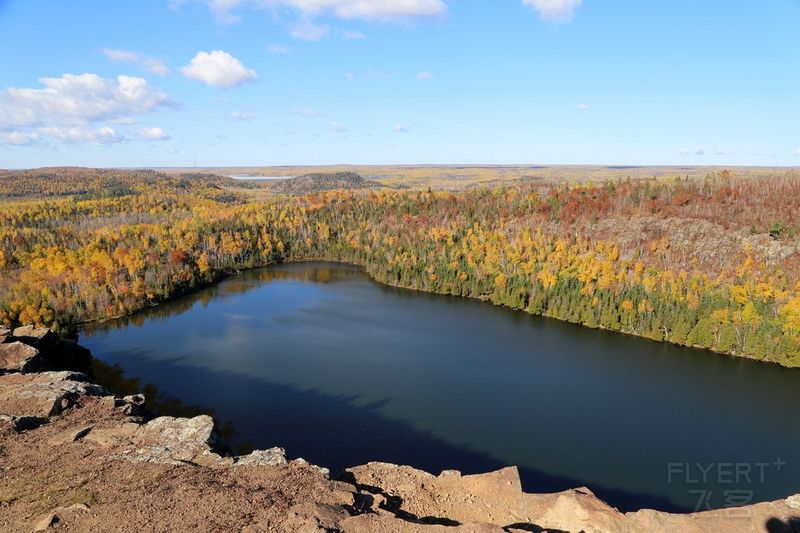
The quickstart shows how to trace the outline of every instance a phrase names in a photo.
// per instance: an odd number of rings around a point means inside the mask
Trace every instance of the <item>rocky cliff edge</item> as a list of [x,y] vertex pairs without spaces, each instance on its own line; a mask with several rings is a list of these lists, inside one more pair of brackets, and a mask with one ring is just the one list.
[[547,532],[668,532],[800,531],[800,494],[782,500],[739,508],[683,515],[647,510],[624,514],[600,500],[586,487],[553,494],[525,494],[515,466],[485,474],[465,475],[453,470],[434,475],[409,467],[375,462],[348,469],[342,479],[332,480],[327,470],[300,459],[290,460],[279,446],[237,457],[218,451],[213,419],[205,415],[192,418],[161,417],[148,419],[144,415],[145,399],[141,394],[117,398],[90,380],[90,352],[48,330],[28,327],[0,331],[0,531],[74,530],[79,531],[286,531],[397,532],[402,531]]

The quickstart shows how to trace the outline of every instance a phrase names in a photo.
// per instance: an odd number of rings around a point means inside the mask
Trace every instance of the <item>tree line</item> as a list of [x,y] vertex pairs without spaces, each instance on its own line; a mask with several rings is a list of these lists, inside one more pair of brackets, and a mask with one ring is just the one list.
[[630,180],[543,187],[532,184],[443,192],[378,189],[321,192],[298,197],[253,195],[220,177],[170,176],[155,172],[86,171],[71,169],[51,184],[39,174],[13,173],[0,177],[0,322],[10,325],[33,323],[69,330],[87,322],[127,314],[213,282],[228,272],[286,261],[322,259],[362,264],[377,281],[419,290],[477,298],[531,313],[659,340],[800,367],[800,278],[796,229],[800,221],[800,178],[790,175],[746,179],[724,174],[701,179]]

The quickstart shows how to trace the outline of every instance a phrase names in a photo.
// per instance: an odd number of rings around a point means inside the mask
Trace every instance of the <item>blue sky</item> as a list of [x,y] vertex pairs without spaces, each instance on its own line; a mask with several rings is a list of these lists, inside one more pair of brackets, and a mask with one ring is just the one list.
[[665,2],[626,0],[143,0],[88,1],[0,0],[0,168],[57,165],[108,166],[192,166],[196,157],[198,166],[360,163],[369,164],[462,163],[766,165],[800,165],[800,3],[796,0],[672,0]]

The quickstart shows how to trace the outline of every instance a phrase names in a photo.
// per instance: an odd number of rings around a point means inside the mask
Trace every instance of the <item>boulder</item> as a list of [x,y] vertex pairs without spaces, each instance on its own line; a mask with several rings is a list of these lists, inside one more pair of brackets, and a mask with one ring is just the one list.
[[60,518],[58,514],[54,512],[50,512],[52,513],[48,513],[37,520],[33,527],[33,532],[38,532],[45,531],[58,522],[59,522]]
[[132,436],[131,441],[135,447],[127,451],[123,458],[135,462],[163,463],[168,464],[195,463],[211,465],[227,462],[233,463],[232,459],[227,461],[211,450],[216,441],[213,419],[206,414],[191,418],[159,417],[140,427]]
[[0,428],[3,425],[7,425],[12,430],[18,433],[32,429],[35,429],[47,422],[47,418],[32,416],[12,416],[0,414]]
[[39,351],[35,348],[18,341],[14,342],[0,344],[0,373],[13,372],[30,372],[40,369],[42,360]]
[[372,501],[372,509],[383,509],[396,515],[419,522],[450,524],[489,524],[512,525],[521,530],[563,529],[573,531],[621,532],[622,513],[602,502],[586,489],[553,494],[527,494],[523,493],[517,467],[510,467],[489,473],[462,476],[458,471],[446,471],[437,476],[406,466],[400,466],[384,463],[371,463],[348,469],[355,483]]
[[60,337],[47,328],[36,328],[30,325],[19,327],[14,329],[12,333],[14,339],[35,347],[43,352],[48,351],[55,347],[60,340]]
[[63,371],[61,372],[45,372],[37,374],[9,374],[0,376],[0,413],[12,416],[24,416],[45,417],[54,416],[76,403],[82,395],[102,396],[108,395],[107,391],[98,385],[88,382],[87,376],[81,373]]
[[122,398],[115,399],[115,406],[122,409],[123,414],[130,416],[139,416],[143,414],[146,401],[144,394],[136,394],[134,395],[129,395]]
[[34,348],[39,352],[41,360],[37,367],[27,371],[53,370],[51,371],[65,370],[89,372],[91,367],[91,354],[89,350],[68,339],[63,339],[57,334],[46,328],[39,328],[29,325],[16,328],[12,331],[6,330],[5,336],[0,335],[0,347],[3,342],[8,343],[15,341]]
[[256,450],[247,455],[237,457],[235,460],[235,466],[244,466],[283,465],[287,465],[286,453],[283,448],[275,447],[267,450]]
[[326,477],[330,475],[330,470],[327,468],[312,464],[301,457],[295,459],[291,461],[291,464],[311,469],[316,471]]

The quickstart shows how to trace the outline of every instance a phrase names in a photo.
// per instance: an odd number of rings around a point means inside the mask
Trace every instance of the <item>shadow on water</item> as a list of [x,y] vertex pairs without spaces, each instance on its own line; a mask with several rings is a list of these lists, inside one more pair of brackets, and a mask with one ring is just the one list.
[[[385,401],[356,406],[357,396],[327,396],[315,390],[302,391],[290,386],[272,383],[228,371],[215,371],[182,365],[177,361],[151,361],[137,353],[120,353],[121,357],[136,361],[136,374],[141,375],[157,375],[169,384],[169,394],[139,378],[126,378],[121,367],[96,360],[95,369],[98,382],[116,394],[131,394],[144,390],[148,408],[154,415],[189,416],[211,414],[222,429],[221,436],[226,447],[240,454],[252,452],[253,442],[268,443],[261,447],[283,446],[290,457],[302,457],[316,464],[330,468],[333,474],[341,476],[345,468],[377,460],[407,465],[436,474],[445,469],[456,469],[465,474],[484,473],[510,466],[484,454],[448,443],[403,421],[386,418],[378,411]],[[591,490],[604,501],[611,502],[622,511],[650,508],[675,512],[691,511],[665,499],[592,485]],[[556,492],[583,486],[581,481],[547,474],[530,468],[518,467],[524,490],[537,493]],[[204,399],[212,408],[181,401],[182,397],[190,397],[196,383],[205,383]],[[241,398],[258,398],[258,403],[244,406],[248,414],[243,415]],[[232,418],[247,419],[247,424],[233,425]]]
[[[508,466],[496,448],[518,443],[505,461],[518,461],[523,486],[527,492],[553,492],[587,485],[600,498],[624,511],[646,508],[678,512],[694,511],[694,498],[685,495],[698,487],[689,479],[664,488],[664,469],[645,471],[637,454],[656,464],[704,462],[771,459],[785,452],[795,472],[793,447],[766,443],[793,442],[797,433],[794,410],[783,407],[798,404],[796,372],[731,358],[550,320],[464,298],[421,293],[372,282],[371,290],[365,286],[363,269],[336,263],[303,263],[242,272],[208,288],[123,319],[83,328],[105,362],[98,361],[95,370],[99,380],[116,394],[146,393],[148,407],[157,414],[181,416],[213,414],[232,450],[243,454],[255,447],[284,446],[291,457],[301,456],[334,471],[372,461],[406,464],[435,474],[448,468],[476,474]],[[418,396],[425,386],[441,391],[461,424],[487,436],[470,444],[462,431],[448,434],[443,425],[413,425],[424,405],[397,418],[389,403],[405,395]],[[352,356],[364,349],[382,353],[381,370],[405,387],[364,395],[370,388],[369,358]],[[758,495],[759,502],[786,496],[795,485],[788,470],[758,490],[779,486],[780,490]],[[306,306],[309,293],[302,283],[321,284],[311,294],[337,290],[323,285],[343,283],[345,299],[320,300]],[[321,377],[310,389],[288,372],[286,364]],[[545,473],[576,459],[583,462],[567,478]],[[219,340],[247,342],[219,345],[215,350],[188,341],[206,342],[220,332]],[[259,294],[242,295],[275,281],[272,303]],[[308,355],[328,352],[342,359],[328,367]],[[797,521],[773,522],[771,531],[793,531]],[[584,480],[577,479],[596,464],[612,466]],[[239,364],[257,360],[263,373],[254,375]],[[223,324],[236,325],[234,338],[222,338]],[[255,356],[267,345],[283,358]],[[407,354],[431,349],[436,357],[414,358]],[[758,437],[787,427],[782,439]],[[322,390],[334,377],[348,386]],[[512,434],[525,424],[543,431]],[[521,449],[540,440],[551,447]],[[345,377],[329,374],[332,367],[344,368]],[[193,353],[206,354],[205,364],[193,359]],[[633,488],[629,491],[601,486],[605,484]],[[713,485],[716,499],[725,487]],[[283,308],[297,304],[294,314]],[[208,365],[209,359],[228,368]]]
[[223,450],[228,450],[228,445],[235,433],[233,421],[229,420],[222,420],[215,416],[214,408],[186,402],[161,390],[152,383],[143,383],[139,377],[125,377],[123,368],[117,364],[110,364],[94,358],[91,365],[91,369],[94,380],[116,396],[123,396],[143,394],[146,400],[145,411],[147,418],[162,416],[185,417],[190,418],[204,414],[214,417],[215,429],[221,440],[221,446]]

